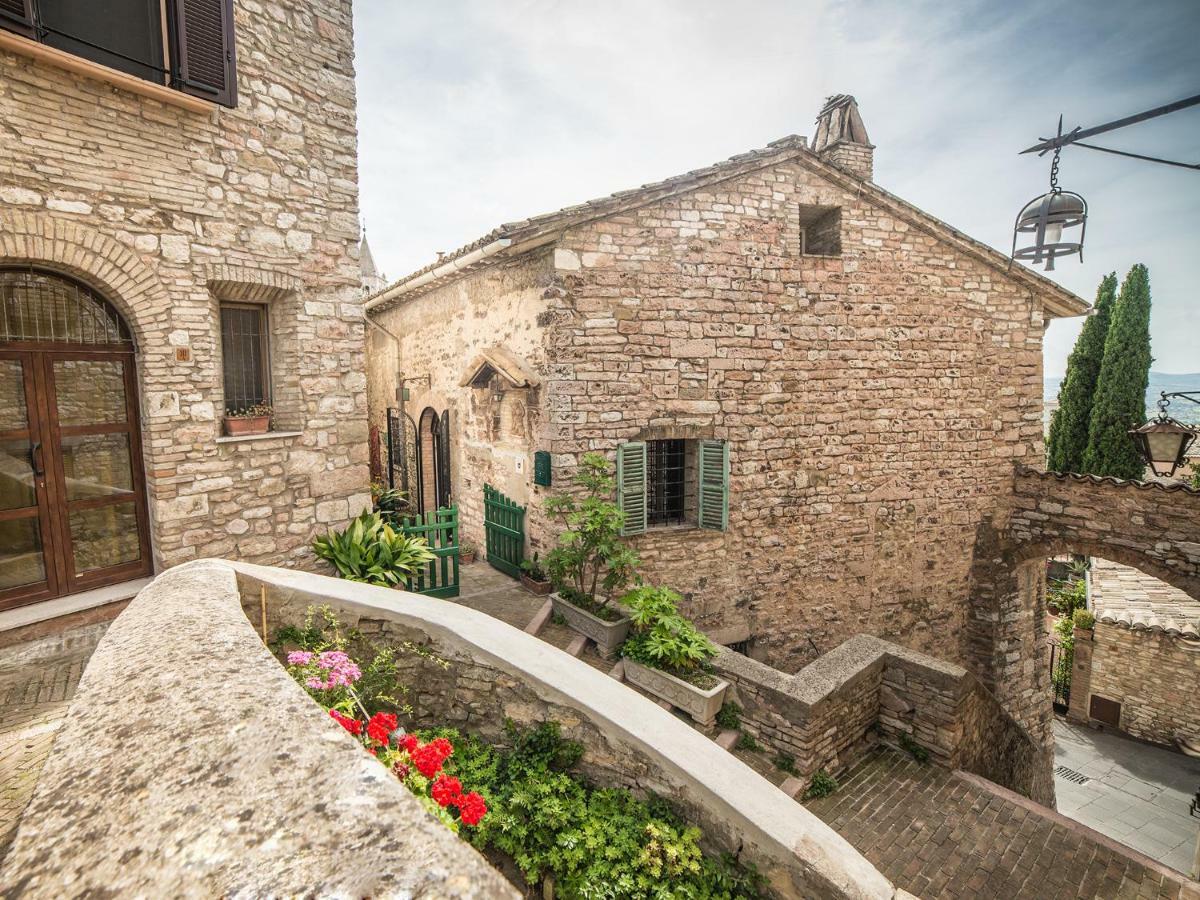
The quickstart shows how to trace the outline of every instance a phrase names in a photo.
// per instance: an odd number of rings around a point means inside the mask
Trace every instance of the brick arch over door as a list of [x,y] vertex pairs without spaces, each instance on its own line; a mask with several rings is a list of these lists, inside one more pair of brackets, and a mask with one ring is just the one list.
[[[156,274],[131,251],[114,240],[84,225],[39,213],[0,209],[0,266],[30,264],[62,272],[94,288],[114,304],[132,331],[140,357],[157,343],[155,332],[166,327],[160,316],[156,319],[153,312],[171,308],[169,296]],[[167,344],[164,336],[160,345],[165,348]]]

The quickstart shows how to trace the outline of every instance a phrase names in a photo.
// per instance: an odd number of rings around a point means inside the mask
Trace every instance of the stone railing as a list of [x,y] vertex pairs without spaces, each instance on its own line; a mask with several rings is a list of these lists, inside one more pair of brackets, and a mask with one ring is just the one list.
[[898,745],[905,736],[927,750],[933,763],[949,768],[967,770],[1042,803],[1053,805],[1053,783],[1047,759],[1032,738],[965,669],[869,635],[856,635],[792,676],[723,648],[716,662],[717,672],[734,685],[732,699],[741,706],[743,727],[771,752],[792,756],[800,776],[810,777],[820,768],[832,773],[843,771],[860,758],[879,739]]
[[446,667],[426,654],[404,653],[416,722],[454,725],[487,738],[498,736],[506,716],[521,724],[557,719],[565,736],[584,744],[583,769],[595,781],[659,794],[704,830],[711,850],[728,850],[763,873],[774,897],[904,897],[844,839],[716,744],[617,681],[530,635],[455,603],[299,572],[208,560],[169,570],[141,593],[112,627],[92,658],[8,858],[2,880],[33,897],[87,892],[132,895],[290,895],[516,897],[517,893],[475,851],[424,812],[416,799],[317,707],[268,652],[257,633],[265,597],[268,630],[300,622],[310,605],[328,605],[342,621],[380,640],[416,642],[450,664]]

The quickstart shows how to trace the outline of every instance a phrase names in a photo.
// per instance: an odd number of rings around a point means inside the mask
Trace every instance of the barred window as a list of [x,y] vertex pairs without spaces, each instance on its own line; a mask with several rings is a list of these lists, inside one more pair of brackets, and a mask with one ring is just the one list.
[[221,336],[225,405],[227,415],[254,405],[271,404],[267,309],[264,305],[223,303],[220,307]]

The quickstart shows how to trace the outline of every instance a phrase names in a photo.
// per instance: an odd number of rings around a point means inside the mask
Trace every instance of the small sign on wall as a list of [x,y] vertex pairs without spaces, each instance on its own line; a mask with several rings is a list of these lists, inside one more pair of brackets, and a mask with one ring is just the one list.
[[536,451],[534,454],[534,484],[540,486],[549,487],[552,481],[551,466],[551,459],[549,451]]

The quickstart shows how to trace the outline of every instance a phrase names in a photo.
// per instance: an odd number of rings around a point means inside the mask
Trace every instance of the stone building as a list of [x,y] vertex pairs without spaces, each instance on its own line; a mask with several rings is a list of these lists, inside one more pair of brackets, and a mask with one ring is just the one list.
[[[754,643],[757,654],[789,672],[856,633],[872,633],[991,674],[996,644],[974,648],[970,621],[980,535],[1004,530],[1013,501],[1014,465],[1042,459],[1042,339],[1049,320],[1087,311],[1081,299],[877,186],[872,180],[873,151],[853,98],[839,95],[821,111],[813,144],[795,135],[709,167],[535,218],[509,223],[388,287],[366,303],[371,329],[368,391],[373,422],[402,405],[426,459],[411,489],[424,506],[451,500],[459,507],[465,535],[482,542],[485,482],[527,507],[528,552],[545,551],[553,532],[540,511],[545,494],[567,484],[581,453],[595,449],[623,462],[621,494],[647,577],[683,591],[691,613],[720,640]],[[533,484],[536,452],[549,453],[551,487]]]
[[1069,713],[1071,720],[1099,724],[1151,742],[1173,747],[1181,743],[1200,752],[1200,709],[1195,700],[1200,691],[1200,600],[1133,568],[1101,559],[1094,559],[1089,574],[1089,605],[1097,619],[1092,631],[1077,631]]
[[[222,556],[288,566],[305,565],[313,534],[369,505],[364,348],[358,242],[356,124],[350,1],[112,0],[99,5],[17,0],[0,8],[0,448],[0,609],[84,591],[141,576],[193,558]],[[247,437],[224,437],[224,414],[260,403],[274,407],[269,432]]]

